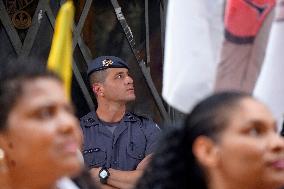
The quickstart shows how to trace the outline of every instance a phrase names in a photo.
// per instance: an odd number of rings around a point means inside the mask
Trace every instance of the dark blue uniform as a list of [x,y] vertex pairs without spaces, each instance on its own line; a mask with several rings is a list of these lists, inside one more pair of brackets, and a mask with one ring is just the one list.
[[144,157],[153,152],[157,144],[158,137],[160,133],[160,128],[150,119],[130,113],[126,113],[121,121],[117,123],[117,127],[113,133],[103,124],[106,124],[97,118],[96,112],[91,112],[80,119],[80,123],[83,131],[84,137],[83,155],[84,157],[85,163],[89,168],[96,167],[101,167],[112,168],[125,171],[134,170]]

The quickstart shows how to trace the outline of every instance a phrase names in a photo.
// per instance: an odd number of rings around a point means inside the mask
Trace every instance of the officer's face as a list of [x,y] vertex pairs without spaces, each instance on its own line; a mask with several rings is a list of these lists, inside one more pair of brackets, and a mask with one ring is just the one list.
[[230,185],[241,186],[237,188],[246,188],[239,185],[242,184],[245,186],[252,186],[250,188],[260,188],[264,186],[267,188],[276,188],[284,185],[284,140],[277,132],[275,121],[272,115],[266,107],[261,102],[248,98],[241,101],[240,107],[234,111],[226,128],[220,135],[216,144],[216,148],[219,153],[217,164],[214,170],[219,170],[224,179],[230,182]]
[[126,102],[131,101],[135,99],[135,94],[133,80],[130,76],[128,72],[128,69],[124,68],[110,68],[105,71],[107,71],[107,75],[105,80],[103,84],[102,85],[102,93],[107,100],[111,101],[122,102]]
[[0,144],[6,153],[10,170],[17,174],[26,173],[30,174],[30,178],[39,178],[36,176],[44,174],[43,178],[47,180],[56,179],[65,175],[76,175],[81,169],[81,162],[78,156],[78,150],[81,145],[81,133],[78,122],[74,116],[72,107],[65,96],[62,84],[57,80],[49,78],[38,78],[34,80],[27,82],[23,85],[23,93],[17,101],[10,113],[7,120],[7,130],[0,134]]

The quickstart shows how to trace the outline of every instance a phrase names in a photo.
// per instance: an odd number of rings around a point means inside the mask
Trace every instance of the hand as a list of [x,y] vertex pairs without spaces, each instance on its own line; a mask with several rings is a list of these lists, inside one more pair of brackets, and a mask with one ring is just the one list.
[[150,162],[152,158],[152,154],[150,154],[146,156],[137,166],[136,170],[143,170],[147,167]]
[[98,176],[99,174],[100,169],[101,171],[101,167],[97,167],[99,168],[93,168],[89,170],[91,171],[89,171],[93,179],[95,179],[96,182],[100,182],[100,180]]
[[91,171],[89,171],[91,175],[94,180],[96,185],[100,187],[98,188],[105,189],[116,189],[118,188],[105,184],[101,184],[100,182],[99,175],[98,177],[99,173],[100,169],[101,171],[101,167],[97,168],[93,168],[89,170]]

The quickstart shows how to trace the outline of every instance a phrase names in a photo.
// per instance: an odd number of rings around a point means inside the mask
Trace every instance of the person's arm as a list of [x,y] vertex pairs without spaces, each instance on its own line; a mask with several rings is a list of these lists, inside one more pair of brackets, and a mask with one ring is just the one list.
[[108,184],[116,187],[122,189],[131,189],[135,186],[137,181],[142,175],[144,171],[144,170],[148,165],[151,159],[152,154],[150,154],[144,158],[138,165],[136,169],[137,170],[129,171],[122,171],[113,169],[109,169],[110,175],[110,176],[108,179]]
[[101,183],[99,178],[98,176],[100,170],[101,170],[100,166],[99,168],[92,168],[90,171],[90,173],[95,182],[96,186],[97,186],[101,189],[119,189],[117,188],[107,184],[103,184]]
[[98,175],[99,171],[102,168],[94,168],[90,171],[92,175],[95,180],[97,185],[104,189],[113,189],[117,188],[122,189],[133,189],[137,181],[142,175],[144,170],[147,166],[151,158],[151,155],[148,155],[139,163],[136,170],[130,171],[124,171],[112,169],[113,168],[108,169],[108,170],[110,174],[109,178],[107,180],[107,184],[102,184],[100,183]]
[[135,185],[137,180],[139,179],[143,172],[143,170],[126,171],[116,170],[111,168],[109,169],[108,170],[110,174],[109,178],[107,180],[107,184],[104,184],[100,183],[100,180],[98,176],[99,172],[101,168],[94,168],[90,170],[93,178],[94,178],[96,185],[100,187],[102,189],[132,189]]
[[122,171],[113,169],[109,169],[110,175],[110,176],[107,181],[107,184],[118,188],[121,189],[133,189],[138,179],[142,176],[143,172],[143,170],[126,171]]

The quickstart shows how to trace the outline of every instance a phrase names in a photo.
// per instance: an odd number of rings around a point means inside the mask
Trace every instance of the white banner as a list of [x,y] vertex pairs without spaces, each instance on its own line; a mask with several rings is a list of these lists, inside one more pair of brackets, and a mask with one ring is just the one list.
[[168,13],[167,20],[165,52],[164,63],[163,88],[162,94],[167,103],[179,110],[185,113],[190,111],[196,102],[208,95],[213,91],[213,86],[216,72],[217,60],[223,36],[223,26],[222,22],[223,4],[223,0],[171,0],[168,5]]
[[273,22],[266,54],[263,66],[258,80],[254,91],[254,95],[259,99],[268,105],[271,110],[274,114],[278,122],[278,126],[280,127],[283,121],[284,109],[284,83],[283,85],[284,77],[284,51],[283,53],[284,45],[284,36],[283,38],[284,30],[284,7],[278,7],[276,14],[276,20]]

